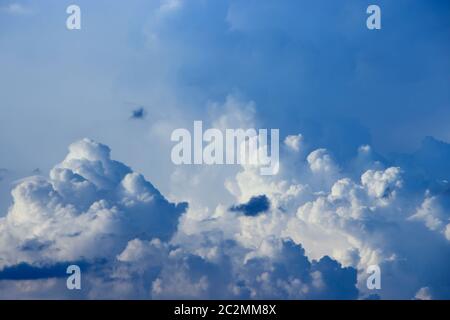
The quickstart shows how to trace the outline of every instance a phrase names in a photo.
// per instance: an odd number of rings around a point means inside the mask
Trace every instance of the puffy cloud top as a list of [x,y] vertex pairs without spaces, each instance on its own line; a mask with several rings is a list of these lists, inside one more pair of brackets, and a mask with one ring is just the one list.
[[[77,298],[237,298],[347,299],[374,297],[420,299],[448,297],[447,264],[450,250],[448,195],[444,185],[440,190],[435,186],[424,193],[410,182],[409,168],[390,167],[370,156],[371,149],[367,146],[360,148],[352,162],[363,172],[359,176],[337,163],[326,149],[317,149],[310,152],[290,152],[282,161],[280,174],[275,176],[261,176],[256,168],[242,165],[236,175],[228,177],[224,183],[237,205],[218,203],[215,208],[203,207],[193,200],[193,205],[171,203],[144,177],[127,166],[111,159],[109,147],[88,139],[83,139],[71,145],[65,159],[51,170],[48,178],[35,176],[20,180],[12,191],[13,204],[0,222],[0,292],[8,292],[7,297],[72,297],[65,288],[62,266],[75,262],[83,266],[84,286]],[[383,288],[374,294],[365,286],[366,270],[375,263],[381,267]],[[19,282],[26,282],[28,289],[25,293]]]
[[41,264],[49,262],[86,259],[90,260],[111,257],[124,248],[127,242],[138,234],[145,238],[157,237],[168,240],[175,230],[179,216],[187,207],[186,203],[176,204],[168,202],[152,184],[123,164],[110,159],[110,149],[106,146],[88,139],[83,139],[71,145],[65,159],[51,170],[49,178],[35,176],[21,180],[12,192],[13,204],[6,216],[0,220],[0,267],[6,266],[23,262]]

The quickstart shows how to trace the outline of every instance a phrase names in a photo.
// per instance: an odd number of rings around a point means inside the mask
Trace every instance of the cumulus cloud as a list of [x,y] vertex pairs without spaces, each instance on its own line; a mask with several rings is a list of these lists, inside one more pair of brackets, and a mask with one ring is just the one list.
[[[420,187],[414,182],[416,163],[399,167],[399,162],[382,160],[368,145],[360,146],[353,158],[344,163],[339,163],[327,149],[306,147],[308,142],[301,134],[285,138],[279,174],[263,177],[255,166],[237,166],[233,168],[182,168],[177,180],[178,185],[197,183],[198,192],[178,190],[178,200],[185,194],[191,204],[169,202],[149,181],[126,165],[112,159],[109,147],[86,138],[72,144],[66,157],[50,171],[48,178],[35,176],[18,181],[12,192],[13,204],[0,222],[0,286],[12,289],[11,296],[40,296],[33,283],[47,281],[43,288],[57,292],[60,297],[74,297],[66,292],[60,270],[65,264],[76,262],[84,266],[84,287],[78,298],[270,298],[315,299],[391,298],[420,299],[428,297],[439,298],[449,296],[448,271],[450,248],[448,189],[445,184],[435,182],[430,174]],[[253,103],[246,103],[229,96],[225,102],[226,108],[212,117],[217,125],[225,127],[238,123],[245,127],[256,123]],[[382,289],[374,292],[366,288],[367,270],[374,263],[382,269]],[[213,191],[214,184],[203,185],[204,178],[216,169],[221,190],[218,200],[202,202],[206,192]],[[222,105],[212,105],[212,113]]]
[[175,204],[168,202],[150,182],[127,166],[110,158],[110,148],[87,138],[71,144],[66,158],[51,170],[48,178],[33,176],[19,181],[12,192],[13,204],[5,217],[0,220],[0,285],[13,291],[10,296],[40,296],[40,292],[34,286],[36,282],[47,281],[42,290],[59,291],[61,297],[71,297],[64,292],[63,270],[70,263],[80,264],[85,274],[82,298],[129,297],[144,298],[357,298],[356,269],[342,266],[327,256],[315,261],[309,260],[301,246],[288,239],[265,237],[253,246],[248,246],[239,239],[224,233],[222,238],[212,231],[222,223],[239,223],[239,218],[231,211],[243,211],[242,219],[252,219],[256,214],[270,209],[270,202],[266,195],[255,196],[245,203],[228,210],[224,208],[223,217],[218,216],[215,226],[207,227],[198,234],[200,242],[193,246],[189,241],[183,245],[172,239],[178,225],[178,220],[188,207],[185,203]]
[[299,152],[301,147],[301,143],[303,139],[303,136],[300,134],[296,135],[290,135],[285,138],[284,142],[287,147],[296,152]]
[[329,151],[323,148],[321,148],[311,152],[306,159],[309,166],[309,169],[313,176],[316,183],[319,182],[321,187],[325,189],[330,187],[335,180],[339,177],[339,173],[340,169],[333,159]]
[[[270,208],[263,215],[234,217],[223,205],[218,205],[215,210],[197,208],[190,210],[182,217],[175,240],[196,251],[194,242],[202,241],[208,243],[231,239],[250,252],[245,259],[250,259],[263,253],[267,256],[274,256],[273,252],[263,244],[273,237],[280,239],[287,238],[302,246],[308,259],[319,260],[325,255],[345,266],[352,267],[358,270],[357,279],[360,299],[375,297],[412,299],[420,288],[428,286],[441,297],[449,297],[446,267],[450,261],[446,258],[450,250],[446,239],[449,231],[446,199],[448,199],[448,192],[445,186],[438,187],[430,180],[422,179],[423,183],[419,188],[412,178],[416,174],[409,171],[410,166],[389,166],[390,162],[380,157],[367,145],[363,145],[357,151],[355,158],[349,159],[343,164],[338,164],[328,150],[321,148],[293,157],[291,153],[283,155],[280,172],[277,176],[261,177],[254,168],[243,166],[241,171],[226,180],[227,190],[241,203],[248,204],[263,193],[271,203]],[[374,292],[366,288],[367,268],[375,264],[379,265],[383,273],[383,289]],[[420,191],[432,185],[434,190],[426,193]],[[432,260],[434,271],[428,269]],[[295,151],[288,145],[288,151]],[[439,201],[433,199],[439,194]]]
[[88,139],[83,139],[71,145],[65,159],[51,170],[49,178],[35,176],[21,180],[12,191],[13,203],[6,216],[0,220],[0,268],[21,263],[40,264],[58,261],[93,260],[111,257],[125,246],[126,242],[138,234],[148,238],[157,237],[168,239],[176,228],[179,216],[186,208],[186,203],[176,204],[168,202],[152,184],[123,164],[110,158],[110,151],[108,147]]
[[[369,132],[373,133],[375,145],[389,151],[408,143],[409,148],[425,131],[447,132],[446,109],[448,96],[441,92],[448,57],[444,31],[432,37],[420,37],[415,48],[439,48],[428,52],[436,63],[417,64],[424,54],[411,55],[409,37],[403,37],[402,29],[380,48],[395,47],[399,54],[374,60],[384,52],[375,52],[371,41],[362,41],[366,38],[355,4],[288,1],[281,7],[277,1],[230,2],[200,1],[187,5],[181,0],[165,0],[148,3],[144,1],[114,7],[96,23],[103,25],[119,12],[135,19],[133,25],[123,18],[123,31],[99,50],[110,58],[85,64],[84,56],[62,42],[59,52],[74,54],[50,71],[51,79],[58,79],[65,61],[75,61],[97,75],[108,69],[107,79],[120,94],[136,94],[156,105],[164,105],[163,110],[150,110],[156,129],[166,133],[166,124],[177,117],[177,124],[193,124],[189,118],[211,114],[205,123],[214,128],[259,128],[255,100],[265,125],[281,124],[281,132],[301,129],[301,134],[284,137],[279,175],[263,177],[252,166],[177,168],[171,174],[161,173],[158,179],[168,181],[164,197],[144,176],[110,157],[109,147],[87,139],[73,143],[66,158],[45,177],[29,177],[14,183],[11,206],[0,217],[0,297],[75,297],[66,290],[59,268],[70,262],[83,264],[83,290],[77,297],[100,298],[240,297],[313,298],[363,298],[375,295],[365,287],[366,268],[373,263],[381,265],[383,289],[375,293],[382,298],[402,298],[427,297],[430,291],[433,298],[450,298],[448,274],[450,229],[449,214],[450,145],[429,136],[413,154],[396,154],[383,159],[372,147]],[[17,37],[10,37],[4,57],[4,84],[10,84],[6,104],[53,106],[64,101],[68,112],[81,110],[63,95],[50,102],[31,94],[32,105],[14,94],[18,70],[40,72],[34,59],[17,59]],[[40,149],[43,133],[2,142],[11,150],[6,166],[17,158],[39,153],[41,160],[27,169],[47,165],[48,156]],[[433,28],[446,26],[448,11],[426,2],[412,5],[398,26],[420,11],[436,18]],[[80,128],[72,118],[57,119],[58,112],[38,110],[49,123],[64,123],[56,136],[79,132]],[[15,122],[15,113],[7,113],[3,125],[12,132],[18,128],[39,133],[40,122]],[[87,83],[87,100],[98,104],[112,88]],[[89,128],[113,108],[106,101],[96,116],[89,103],[85,103]],[[17,2],[7,1],[1,13],[20,15],[31,11]],[[119,122],[107,140],[127,141]],[[378,99],[367,99],[367,87],[380,88]],[[251,95],[252,102],[227,93],[235,90]],[[153,145],[148,153],[155,162],[154,150],[164,150]],[[6,22],[13,33],[23,28]],[[359,122],[340,118],[342,114],[357,118]],[[223,95],[224,101],[202,104]],[[410,77],[410,70],[415,70],[424,77]],[[409,103],[403,103],[405,93],[412,94]],[[101,5],[92,4],[92,10],[103,10]],[[151,141],[168,140],[166,134]],[[401,6],[391,5],[391,9],[401,12]],[[425,113],[421,105],[425,102],[430,106]],[[85,38],[90,47],[97,41]],[[425,119],[431,124],[415,125]],[[54,82],[46,87],[52,93]],[[134,151],[128,144],[124,152]],[[10,182],[1,181],[1,189]],[[138,109],[136,117],[145,114]],[[410,90],[418,86],[426,90]],[[24,146],[18,153],[16,145]]]
[[[158,240],[147,242],[136,240],[131,241],[119,257],[120,261],[127,263],[127,268],[136,268],[143,265],[147,266],[144,272],[151,270],[150,266],[159,264],[161,270],[152,282],[150,294],[151,298],[200,298],[204,297],[249,299],[254,298],[264,299],[271,298],[336,298],[341,299],[357,297],[356,280],[356,270],[352,268],[343,268],[335,261],[327,257],[317,261],[310,262],[304,254],[303,248],[290,241],[271,239],[262,244],[261,252],[252,252],[256,255],[248,257],[249,251],[244,249],[233,242],[224,242],[216,251],[215,262],[206,256],[188,254],[180,248],[167,246]],[[342,285],[339,291],[336,286],[337,282]]]
[[450,240],[449,234],[450,226],[450,199],[448,199],[448,195],[432,195],[428,189],[423,201],[414,214],[409,217],[409,220],[414,221],[419,221],[423,223],[429,230],[437,232],[442,233],[444,237],[448,240]]

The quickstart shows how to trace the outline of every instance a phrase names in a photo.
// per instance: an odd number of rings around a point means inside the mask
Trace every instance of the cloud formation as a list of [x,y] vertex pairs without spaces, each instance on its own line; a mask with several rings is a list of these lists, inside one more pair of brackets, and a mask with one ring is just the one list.
[[[179,216],[188,209],[185,203],[175,204],[168,202],[151,183],[125,165],[110,158],[110,148],[87,138],[70,145],[68,153],[64,160],[52,169],[48,178],[34,176],[21,180],[12,191],[13,203],[6,216],[0,220],[0,284],[11,289],[11,296],[23,297],[30,293],[21,292],[17,282],[30,284],[34,281],[49,281],[41,290],[64,291],[63,270],[70,263],[81,263],[86,283],[82,297],[88,298],[121,298],[125,297],[152,298],[357,298],[356,270],[350,267],[344,268],[334,260],[324,257],[317,261],[310,261],[301,246],[288,239],[266,237],[259,246],[252,248],[243,245],[231,237],[217,241],[211,238],[209,243],[200,243],[193,248],[188,244],[184,246],[171,240],[177,229]],[[242,211],[249,219],[268,210],[270,206],[268,198],[263,194],[229,211],[230,219],[239,221],[233,211]],[[205,241],[211,236],[207,230],[199,236]],[[40,290],[35,289],[35,297],[42,297]],[[61,291],[61,296],[68,294]]]
[[[171,203],[146,179],[126,165],[111,159],[109,147],[89,139],[84,139],[71,144],[67,156],[50,171],[49,178],[34,176],[19,181],[12,192],[14,203],[0,222],[0,285],[12,290],[11,296],[26,296],[16,284],[48,281],[46,290],[57,292],[62,297],[72,297],[66,291],[61,272],[62,265],[76,262],[83,265],[85,286],[77,298],[241,298],[347,299],[379,297],[384,298],[427,298],[433,291],[433,298],[448,297],[450,292],[446,268],[449,262],[449,206],[447,188],[424,185],[425,192],[409,181],[408,168],[390,167],[370,156],[371,150],[368,146],[361,147],[355,159],[348,161],[356,164],[349,175],[326,149],[291,148],[297,136],[285,138],[280,174],[273,176],[261,176],[256,166],[242,166],[233,177],[228,177],[223,183],[237,205],[228,206],[220,202],[213,208],[204,207],[191,198],[192,205]],[[367,268],[375,263],[382,269],[382,289],[374,292],[366,288]],[[359,179],[352,179],[356,171],[360,170]],[[36,289],[33,296],[40,297],[42,293]]]
[[[274,256],[270,250],[262,250],[261,246],[269,239],[291,239],[294,243],[303,247],[308,258],[317,261],[326,256],[357,271],[357,285],[360,299],[373,297],[413,299],[421,287],[428,287],[434,293],[433,297],[448,298],[450,293],[446,269],[449,263],[450,244],[448,240],[450,211],[448,187],[434,178],[432,174],[423,176],[418,185],[414,168],[421,166],[425,172],[430,165],[442,166],[445,159],[435,164],[410,162],[402,167],[389,165],[398,162],[399,154],[388,160],[382,159],[373,152],[370,146],[364,145],[358,149],[355,157],[341,164],[335,161],[332,154],[324,148],[315,149],[308,146],[307,139],[302,139],[302,147],[292,147],[300,135],[285,137],[286,148],[282,157],[280,174],[272,177],[261,177],[255,167],[245,166],[233,177],[228,178],[225,183],[228,190],[243,207],[251,203],[261,195],[265,195],[271,204],[269,210],[252,216],[234,216],[222,205],[218,205],[214,210],[190,208],[181,219],[175,240],[188,246],[192,243],[192,250],[196,250],[194,243],[202,242],[209,243],[219,242],[223,239],[232,239],[248,250],[247,259],[261,255]],[[367,271],[370,265],[380,265],[383,282],[382,289],[374,292],[366,288]],[[447,149],[447,144],[441,144],[441,148]],[[431,272],[430,263],[434,266]]]
[[[258,2],[202,1],[186,5],[182,0],[138,1],[124,5],[110,3],[106,12],[102,3],[86,1],[82,6],[91,15],[90,32],[75,42],[61,27],[60,9],[49,2],[41,5],[47,19],[19,19],[25,7],[7,4],[1,26],[15,36],[2,39],[1,63],[5,110],[0,118],[2,131],[3,166],[15,171],[19,162],[23,167],[44,169],[75,132],[111,141],[122,159],[153,172],[152,181],[167,181],[165,197],[142,175],[110,157],[109,147],[86,138],[71,145],[67,157],[50,171],[49,177],[35,176],[14,182],[12,206],[0,215],[0,297],[5,298],[333,298],[388,298],[421,299],[450,297],[448,270],[450,264],[449,145],[428,136],[416,152],[381,156],[378,150],[391,151],[406,146],[410,149],[426,133],[448,138],[448,38],[449,6],[432,1],[412,3],[408,1],[387,2],[382,6],[397,17],[383,37],[372,37],[364,27],[365,5],[360,3],[301,2],[293,0],[279,6],[277,1]],[[163,107],[147,109],[156,131],[165,132],[175,118],[181,128],[195,118],[211,112],[210,127],[223,128],[278,126],[285,135],[279,175],[263,178],[253,166],[165,169],[164,149],[154,145],[162,136],[153,136],[150,145],[147,133],[131,131],[117,102],[126,96],[135,96],[146,105]],[[83,291],[69,292],[60,271],[68,263],[81,264],[83,272]],[[382,270],[382,290],[372,291],[366,288],[367,268],[376,263]],[[414,20],[419,12],[425,21],[417,27],[403,22]],[[237,98],[233,90],[249,96],[253,101]],[[31,117],[19,116],[25,106],[39,106],[25,110]],[[68,60],[72,68],[72,77],[65,77]],[[74,96],[73,87],[82,97],[82,105]],[[38,49],[28,56],[30,42]],[[143,117],[143,110],[136,109],[135,117]],[[11,136],[16,131],[36,133]],[[45,73],[47,81],[35,86]],[[72,120],[83,115],[83,124]],[[52,124],[43,131],[41,123]],[[117,32],[111,33],[111,20]],[[216,97],[226,97],[221,104]]]
[[165,240],[169,239],[176,228],[178,219],[187,206],[185,203],[175,204],[168,202],[152,184],[123,164],[110,159],[110,148],[86,138],[71,145],[65,159],[51,170],[49,179],[35,176],[24,179],[12,190],[13,204],[5,217],[0,219],[0,267],[12,266],[19,263],[40,264],[55,262],[85,260],[89,261],[112,257],[129,240],[137,234],[145,238],[157,237]]

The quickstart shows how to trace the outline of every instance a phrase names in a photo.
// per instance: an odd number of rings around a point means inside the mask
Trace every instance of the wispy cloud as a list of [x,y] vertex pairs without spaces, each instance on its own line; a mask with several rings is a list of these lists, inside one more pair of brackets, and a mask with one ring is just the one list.
[[32,12],[31,8],[22,4],[15,2],[13,2],[1,7],[0,8],[0,12],[4,12],[8,14],[15,15],[24,15],[31,14]]

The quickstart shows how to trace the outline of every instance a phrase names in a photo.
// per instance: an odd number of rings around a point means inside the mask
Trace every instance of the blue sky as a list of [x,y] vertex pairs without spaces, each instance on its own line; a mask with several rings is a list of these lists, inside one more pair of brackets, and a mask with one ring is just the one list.
[[[279,128],[281,137],[302,135],[300,155],[282,154],[286,162],[280,180],[267,182],[268,190],[284,179],[291,185],[306,184],[314,193],[284,205],[306,223],[310,214],[299,214],[299,208],[317,200],[314,192],[330,192],[337,181],[348,177],[356,182],[355,190],[366,189],[371,200],[363,199],[383,212],[408,204],[402,213],[407,221],[424,221],[426,227],[413,225],[426,235],[431,247],[449,251],[445,228],[450,214],[448,203],[450,120],[450,2],[435,0],[362,1],[232,0],[156,1],[76,1],[82,12],[82,30],[68,31],[65,26],[67,1],[24,1],[0,0],[0,218],[20,210],[19,202],[28,200],[11,196],[11,189],[24,183],[23,178],[38,174],[53,182],[56,191],[63,194],[50,173],[57,163],[82,176],[79,167],[63,161],[69,145],[86,137],[105,144],[112,150],[112,156],[143,175],[164,195],[168,207],[187,201],[191,210],[183,216],[180,206],[173,215],[183,217],[168,248],[186,240],[197,222],[219,215],[220,208],[246,205],[252,197],[263,196],[265,189],[252,195],[251,186],[241,184],[238,168],[176,168],[170,161],[170,131],[179,127],[192,127],[192,120],[203,120],[212,125],[222,119],[233,126],[250,125],[262,128]],[[448,275],[443,269],[436,270],[437,281],[421,275],[425,266],[406,266],[413,273],[410,288],[386,290],[385,298],[413,298],[415,293],[425,288],[439,297],[450,297],[450,284],[440,281]],[[407,241],[400,246],[389,228],[360,239],[349,231],[355,226],[346,228],[349,235],[376,251],[377,246],[391,254],[414,260],[414,246]],[[351,263],[346,255],[330,251],[327,246],[315,249],[313,240],[291,235],[292,240],[305,248],[306,252],[293,254],[318,260],[328,255],[346,267],[360,268],[364,263]],[[379,175],[366,175],[367,181],[380,181],[381,188],[403,188],[390,200],[376,199],[377,193],[361,178],[366,170],[381,170]],[[366,9],[369,4],[379,4],[382,14],[382,30],[368,30]],[[323,147],[333,161],[318,179],[312,168],[316,156],[327,160],[324,152],[312,153]],[[285,230],[279,234],[266,234],[277,240],[262,239],[282,251],[287,244],[274,243],[290,232]],[[233,238],[237,247],[255,250],[256,242]],[[361,229],[381,228],[384,223],[392,223],[390,212],[386,221],[372,221]],[[73,254],[56,258],[49,253],[48,260],[57,263],[81,258]],[[77,205],[82,213],[87,209],[80,204],[82,194],[63,203]],[[449,262],[432,249],[429,261],[443,260],[442,269]],[[283,204],[282,196],[267,194],[270,205]],[[176,296],[169,283],[164,289],[154,296]],[[24,261],[12,259],[18,263],[36,264],[35,259],[25,255]],[[113,193],[108,200],[119,205],[124,200]],[[237,227],[226,219],[226,224],[243,231],[250,221]],[[110,245],[123,251],[127,242],[118,242]],[[89,143],[81,144],[80,150],[97,150]],[[383,172],[392,166],[401,168],[400,173]],[[89,203],[104,200],[100,191]],[[195,256],[201,248],[183,248]],[[131,117],[140,107],[144,111],[142,117]],[[305,268],[310,271],[318,267],[311,261]],[[138,233],[127,231],[130,242]],[[401,282],[401,277],[392,270],[391,276]],[[388,261],[389,257],[379,254],[379,261]],[[370,153],[361,149],[362,145],[370,145]],[[257,269],[274,262],[257,263]],[[40,180],[36,188],[48,188]],[[366,247],[358,244],[361,256]],[[400,234],[411,232],[406,226]],[[389,265],[388,271],[401,267]],[[158,279],[163,283],[165,270]],[[114,189],[121,182],[113,180]]]
[[[138,139],[136,130],[128,132],[127,114],[134,105],[146,105],[151,115],[160,116],[163,95],[168,95],[198,117],[202,116],[207,100],[222,100],[231,92],[238,92],[257,104],[259,116],[266,127],[279,127],[287,134],[300,131],[310,134],[325,146],[353,149],[356,144],[372,142],[381,152],[413,151],[427,134],[447,142],[450,137],[447,126],[449,95],[447,88],[449,71],[449,5],[444,1],[380,1],[383,17],[381,31],[369,31],[365,26],[367,1],[346,1],[332,4],[319,1],[285,1],[281,6],[269,0],[257,5],[251,2],[196,1],[165,17],[155,17],[156,1],[131,1],[125,5],[118,3],[80,1],[83,17],[83,28],[79,33],[65,30],[66,3],[41,2],[37,3],[23,1],[23,6],[29,7],[29,13],[9,14],[3,11],[1,20],[3,101],[2,110],[2,142],[18,154],[9,151],[3,165],[9,167],[17,163],[25,169],[34,165],[25,162],[38,147],[37,140],[48,140],[46,154],[53,154],[55,160],[73,139],[86,135],[112,140],[124,135]],[[112,125],[119,131],[115,137],[106,127]],[[25,128],[34,135],[19,134]],[[158,37],[157,43],[151,43],[152,34]],[[13,148],[10,144],[19,144],[27,147]],[[53,134],[52,129],[59,131],[58,138]]]

